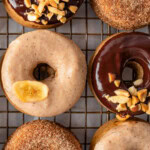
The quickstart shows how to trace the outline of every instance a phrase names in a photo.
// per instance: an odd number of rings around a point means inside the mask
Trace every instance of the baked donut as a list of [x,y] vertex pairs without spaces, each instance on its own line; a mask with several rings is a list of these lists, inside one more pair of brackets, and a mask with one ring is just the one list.
[[2,86],[5,94],[8,99],[13,106],[20,111],[29,115],[42,117],[47,116],[54,116],[62,113],[66,111],[72,107],[79,99],[84,89],[85,84],[86,80],[86,70],[87,72],[85,56],[84,55],[75,43],[62,35],[51,31],[43,30],[36,30],[38,31],[29,32],[24,34],[20,36],[10,44],[5,54],[4,58],[2,62],[1,74]]
[[150,86],[150,79],[149,81],[150,73],[149,67],[150,63],[150,37],[148,34],[137,32],[126,33],[122,32],[123,33],[118,33],[113,35],[109,37],[100,44],[97,48],[94,54],[91,59],[89,66],[89,76],[88,78],[90,87],[94,95],[99,102],[108,109],[113,112],[127,117],[134,115],[141,114],[145,112],[150,115],[150,104],[148,104],[150,93],[149,94]]
[[58,26],[63,24],[70,20],[77,11],[83,2],[83,0],[20,0],[3,0],[4,5],[8,13],[15,21],[24,26],[32,28],[50,28]]
[[17,129],[9,138],[7,142],[4,147],[4,150],[11,150],[9,149],[18,150],[31,150],[35,149],[42,150],[81,150],[81,146],[79,142],[73,135],[71,132],[63,127],[55,123],[45,120],[36,120],[24,124]]
[[105,22],[109,24],[111,26],[118,29],[131,30],[139,28],[147,25],[150,24],[150,18],[149,13],[150,15],[150,1],[148,0],[91,0],[91,5],[97,16]]
[[114,119],[106,123],[101,127],[97,130],[93,138],[91,143],[90,150],[132,150],[149,150],[150,148],[149,137],[150,139],[149,131],[150,133],[150,124],[142,120],[141,120],[134,118],[134,119],[123,122],[117,121],[117,119]]

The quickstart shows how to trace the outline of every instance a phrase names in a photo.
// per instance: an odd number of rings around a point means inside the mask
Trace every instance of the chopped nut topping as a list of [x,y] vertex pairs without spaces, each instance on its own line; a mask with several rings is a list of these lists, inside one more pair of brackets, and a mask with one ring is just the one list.
[[57,20],[59,20],[64,16],[59,15],[57,16]]
[[53,0],[47,0],[46,3],[46,5],[51,5],[53,7],[57,8],[57,3]]
[[137,105],[132,105],[130,108],[130,109],[132,112],[136,112],[141,110],[141,105],[139,104]]
[[138,103],[139,101],[139,100],[136,96],[132,96],[132,105],[134,105]]
[[48,13],[47,16],[48,19],[50,20],[54,14],[52,13]]
[[[67,18],[65,17],[67,13],[67,9],[65,9],[65,4],[64,2],[69,2],[69,0],[62,0],[63,2],[60,3],[60,0],[37,0],[38,4],[35,4],[31,3],[31,0],[24,0],[25,6],[29,8],[31,8],[29,9],[31,10],[24,14],[27,15],[27,19],[30,21],[34,21],[38,23],[40,22],[44,25],[48,24],[48,21],[46,20],[51,20],[52,16],[55,15],[56,15],[57,20],[61,22],[61,23],[65,23],[67,20]],[[69,7],[67,4],[68,9],[73,13],[75,13],[77,11],[78,7],[76,6],[70,5]],[[40,17],[43,16],[42,18]]]
[[130,95],[128,91],[122,89],[118,89],[114,91],[115,94],[119,96],[124,96],[129,97]]
[[115,80],[116,76],[115,74],[109,73],[108,74],[108,78],[110,83],[111,83]]
[[65,6],[65,3],[59,3],[58,7],[60,10],[64,10]]
[[128,89],[128,90],[132,96],[137,96],[137,89],[133,86]]
[[108,94],[105,94],[104,96],[107,100],[110,96]]
[[27,16],[29,21],[36,21],[39,17],[39,16],[35,14],[29,13],[28,16]]
[[33,13],[39,16],[41,16],[43,15],[39,12],[38,7],[37,5],[33,4],[31,6],[32,10],[33,8],[35,12]]
[[150,102],[148,102],[148,111],[147,109],[146,114],[150,115]]
[[71,5],[70,7],[69,5],[69,9],[72,13],[76,13],[76,12],[78,8],[79,7]]
[[65,11],[60,11],[59,9],[49,6],[48,5],[48,10],[53,13],[58,15],[65,16],[66,12],[65,14]]
[[127,108],[125,104],[121,104],[117,105],[116,110],[119,112],[128,110],[127,109]]
[[31,7],[32,9],[37,10],[38,10],[38,6],[34,4],[32,4]]
[[146,112],[148,109],[148,105],[147,104],[141,103],[141,108],[143,112]]
[[61,23],[65,23],[67,21],[66,17],[62,17],[60,20]]
[[131,97],[127,103],[127,106],[130,107],[131,107],[132,103],[132,100]]
[[68,2],[69,2],[69,0],[63,0],[61,1]]
[[132,83],[136,86],[138,86],[142,84],[143,83],[143,79],[139,79],[137,80]]
[[130,115],[122,116],[118,115],[120,114],[116,114],[116,118],[120,121],[124,121],[130,118],[131,116]]
[[145,102],[147,95],[147,89],[143,89],[137,92],[138,97],[141,102]]
[[29,0],[24,0],[24,3],[27,8],[30,8],[31,6],[31,1]]
[[114,103],[124,104],[128,102],[129,100],[129,98],[125,96],[111,96],[107,99],[110,101]]
[[41,21],[43,25],[47,25],[48,23],[48,21],[44,20]]
[[119,87],[120,86],[120,82],[122,81],[118,80],[115,80],[114,83],[116,87]]
[[46,2],[41,1],[38,7],[38,11],[41,13],[44,11],[45,3]]
[[58,4],[59,4],[59,0],[53,0]]

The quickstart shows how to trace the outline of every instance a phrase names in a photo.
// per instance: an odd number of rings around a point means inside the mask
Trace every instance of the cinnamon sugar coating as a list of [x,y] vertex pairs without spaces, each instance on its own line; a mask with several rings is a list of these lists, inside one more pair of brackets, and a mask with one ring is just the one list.
[[148,0],[91,0],[91,4],[97,16],[105,22],[109,24],[111,26],[115,28],[127,30],[130,30],[142,27],[148,25],[150,22],[150,1]]
[[33,121],[26,123],[18,128],[9,138],[6,144],[5,145],[4,150],[34,150],[32,149],[41,150],[81,150],[81,147],[77,139],[73,136],[71,132],[57,124],[54,123],[46,120],[35,120],[37,121]]

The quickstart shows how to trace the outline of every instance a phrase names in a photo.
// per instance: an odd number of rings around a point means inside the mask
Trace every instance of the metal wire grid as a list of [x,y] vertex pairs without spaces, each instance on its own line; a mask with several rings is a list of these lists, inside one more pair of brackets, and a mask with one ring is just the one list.
[[[0,149],[2,149],[3,145],[6,141],[8,137],[17,127],[26,122],[35,119],[46,119],[51,120],[55,122],[58,122],[69,128],[79,139],[82,145],[84,150],[89,149],[90,141],[96,129],[104,123],[113,118],[114,118],[114,114],[111,113],[107,110],[98,104],[91,93],[87,83],[84,92],[76,106],[63,114],[55,117],[44,118],[32,117],[21,113],[12,107],[6,99],[1,89],[0,90]],[[87,63],[89,62],[90,57],[100,42],[108,36],[117,32],[122,32],[108,26],[97,18],[92,11],[89,4],[88,0],[86,0],[80,9],[78,14],[73,18],[74,19],[67,24],[65,29],[60,30],[60,28],[55,28],[51,30],[62,33],[71,39],[73,39],[80,47],[84,42],[84,47],[82,46],[82,50],[85,54]],[[15,38],[20,35],[26,32],[30,31],[30,29],[23,27],[19,26],[21,31],[12,32],[13,30],[12,28],[19,25],[14,22],[13,27],[10,25],[12,22],[11,18],[6,14],[1,0],[0,1],[0,52],[1,56],[5,51],[9,44],[12,39],[11,36]],[[150,27],[146,27],[137,31],[142,31],[150,34]],[[139,117],[149,121],[149,117],[146,115],[142,115]],[[76,21],[77,29],[81,32],[76,32],[73,26]],[[6,41],[3,41],[4,36],[6,39]],[[84,27],[81,22],[85,23]],[[70,31],[66,30],[66,29],[70,28]],[[84,38],[78,38],[79,36]],[[15,123],[19,121],[21,123]],[[82,26],[82,29],[79,28]],[[84,30],[84,32],[81,31]]]

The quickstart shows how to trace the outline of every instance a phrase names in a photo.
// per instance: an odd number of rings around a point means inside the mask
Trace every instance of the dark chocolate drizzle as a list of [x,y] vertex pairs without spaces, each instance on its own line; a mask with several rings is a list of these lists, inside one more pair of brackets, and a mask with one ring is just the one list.
[[[148,34],[136,32],[132,32],[130,33],[125,33],[119,34],[106,42],[96,56],[93,62],[92,67],[91,79],[93,88],[96,95],[103,105],[104,105],[112,111],[117,113],[116,108],[117,104],[110,102],[104,98],[105,93],[110,95],[111,96],[115,96],[114,91],[118,88],[112,83],[110,84],[108,80],[108,73],[114,73],[117,75],[117,79],[123,80],[122,79],[122,72],[128,61],[135,61],[141,65],[143,67],[144,71],[143,84],[138,87],[138,90],[145,88],[150,89],[150,37]],[[124,89],[126,90],[130,87],[122,81],[119,88]],[[132,113],[129,109],[128,111],[122,113],[127,113],[131,115],[140,114],[143,112],[139,111],[141,112]],[[147,98],[146,103],[148,100]]]
[[[19,15],[26,21],[28,21],[27,17],[28,16],[24,13],[29,12],[31,11],[31,9],[27,8],[24,3],[24,0],[8,0],[8,2],[18,15]],[[73,16],[74,14],[67,8],[71,5],[77,6],[79,8],[83,2],[83,0],[69,0],[69,2],[64,2],[65,3],[65,7],[64,10],[67,10],[67,13],[65,17],[68,19],[69,18]],[[48,25],[52,24],[56,24],[61,22],[57,20],[57,16],[56,15],[52,15],[54,16],[50,19],[52,20],[48,20],[48,18],[43,15],[43,16],[40,17],[39,20],[45,19],[44,20],[48,21]],[[34,4],[38,4],[37,0],[31,0],[31,3]],[[42,24],[41,22],[37,23],[39,22],[35,22],[33,23]],[[64,1],[60,0],[60,2],[62,2]],[[47,11],[46,9],[45,12]]]

